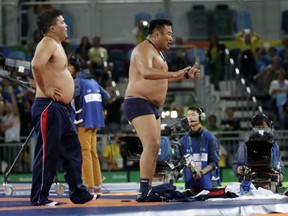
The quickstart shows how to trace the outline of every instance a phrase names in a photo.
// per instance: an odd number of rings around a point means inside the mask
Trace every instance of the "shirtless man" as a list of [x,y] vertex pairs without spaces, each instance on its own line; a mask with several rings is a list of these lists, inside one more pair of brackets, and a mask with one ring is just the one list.
[[152,20],[148,30],[148,36],[146,40],[136,46],[132,53],[129,71],[129,82],[125,93],[124,112],[127,119],[132,123],[143,146],[143,151],[140,160],[140,193],[136,200],[139,202],[151,201],[149,197],[152,194],[149,192],[155,172],[160,142],[161,129],[159,108],[164,104],[169,82],[174,82],[186,79],[200,79],[200,72],[197,68],[197,63],[192,67],[190,66],[175,72],[169,72],[167,63],[161,51],[169,49],[172,44],[172,23],[168,20]]
[[67,68],[67,57],[63,48],[60,42],[67,38],[67,25],[65,24],[62,11],[56,9],[52,9],[42,13],[38,18],[37,24],[44,37],[37,46],[34,57],[32,60],[32,70],[34,78],[36,82],[36,93],[35,100],[32,107],[32,114],[34,126],[36,134],[36,144],[33,165],[32,187],[30,199],[31,205],[47,205],[51,206],[59,204],[48,199],[50,188],[57,170],[57,164],[60,158],[63,160],[63,168],[65,172],[65,178],[69,186],[69,191],[70,199],[74,204],[85,203],[99,197],[90,194],[82,183],[81,174],[81,166],[82,160],[80,144],[78,138],[75,128],[69,117],[68,108],[68,103],[72,100],[74,91],[74,81],[70,73]]

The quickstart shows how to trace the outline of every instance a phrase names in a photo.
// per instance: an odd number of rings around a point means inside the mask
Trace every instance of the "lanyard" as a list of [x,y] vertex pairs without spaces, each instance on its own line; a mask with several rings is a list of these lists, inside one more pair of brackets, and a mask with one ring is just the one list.
[[[203,132],[201,135],[199,145],[200,143],[200,158],[202,155],[203,141]],[[188,135],[188,140],[190,148],[191,155],[193,155],[192,140],[191,136]]]

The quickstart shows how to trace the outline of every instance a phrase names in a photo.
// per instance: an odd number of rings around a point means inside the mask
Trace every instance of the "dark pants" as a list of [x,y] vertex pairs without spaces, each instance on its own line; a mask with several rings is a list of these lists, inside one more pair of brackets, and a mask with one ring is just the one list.
[[[36,136],[36,144],[33,165],[32,185],[31,194],[31,205],[44,205],[49,202],[48,197],[50,188],[57,171],[57,165],[59,160],[61,159],[65,173],[65,179],[69,186],[70,192],[70,198],[73,203],[82,203],[87,201],[91,195],[87,192],[86,187],[82,184],[81,173],[82,160],[80,143],[74,125],[70,119],[69,113],[66,105],[47,98],[36,98],[32,107],[32,115]],[[81,193],[82,197],[78,197]]]

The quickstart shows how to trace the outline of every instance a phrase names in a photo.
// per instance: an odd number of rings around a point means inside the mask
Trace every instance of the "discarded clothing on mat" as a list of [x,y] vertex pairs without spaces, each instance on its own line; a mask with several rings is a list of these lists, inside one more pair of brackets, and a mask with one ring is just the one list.
[[187,193],[186,191],[184,192],[177,191],[175,187],[171,184],[169,183],[166,183],[162,184],[152,187],[147,194],[142,194],[137,197],[136,201],[141,202],[159,202],[163,201],[170,202],[191,202],[196,200],[192,198],[191,197],[192,193],[190,192]]

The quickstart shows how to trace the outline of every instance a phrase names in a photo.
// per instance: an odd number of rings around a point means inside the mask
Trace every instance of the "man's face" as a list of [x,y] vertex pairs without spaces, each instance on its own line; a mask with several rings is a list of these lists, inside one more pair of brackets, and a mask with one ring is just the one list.
[[54,30],[56,33],[61,39],[61,41],[64,41],[68,36],[67,30],[67,26],[65,22],[64,23],[64,19],[63,16],[58,16],[56,20],[56,24],[54,26],[53,24]]
[[195,110],[188,110],[187,115],[187,120],[190,127],[193,127],[199,124],[200,123],[199,119],[199,115],[197,111]]
[[172,27],[170,26],[165,25],[160,32],[160,39],[162,43],[161,42],[162,47],[161,50],[169,50],[172,44],[173,44],[173,40],[172,36],[173,34]]
[[269,127],[267,123],[264,121],[262,121],[261,125],[260,123],[255,125],[254,124],[254,128],[268,128]]

